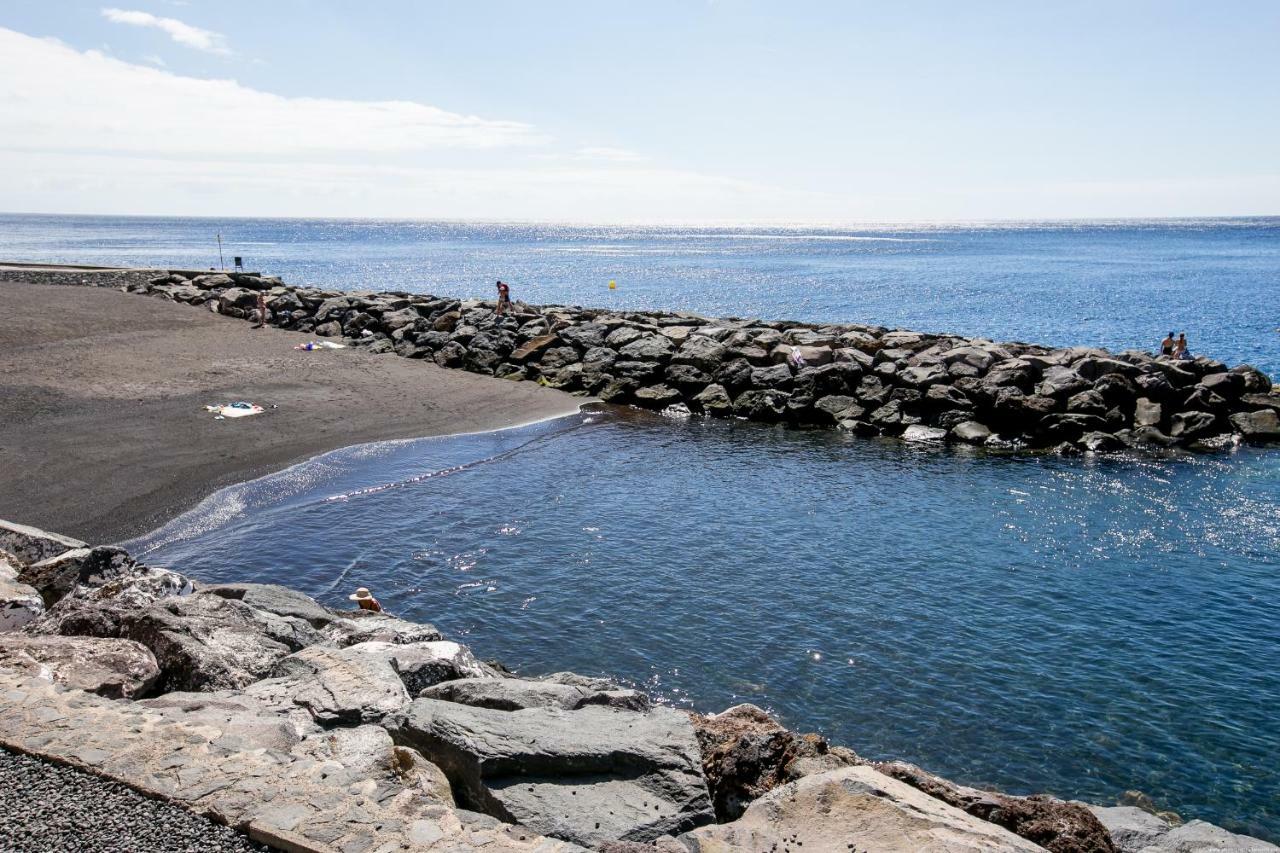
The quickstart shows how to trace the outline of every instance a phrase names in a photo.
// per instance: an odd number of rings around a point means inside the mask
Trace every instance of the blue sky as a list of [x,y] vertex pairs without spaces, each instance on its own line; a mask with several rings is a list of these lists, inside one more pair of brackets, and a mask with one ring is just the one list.
[[486,3],[118,0],[108,3],[3,0],[0,11],[0,209],[50,212],[480,218],[592,221],[834,221],[1280,214],[1280,2],[844,3],[796,2]]

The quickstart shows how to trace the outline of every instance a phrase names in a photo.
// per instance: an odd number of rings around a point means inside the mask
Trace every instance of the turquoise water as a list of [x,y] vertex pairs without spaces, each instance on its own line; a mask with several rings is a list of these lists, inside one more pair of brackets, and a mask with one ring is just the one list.
[[[398,614],[428,621],[528,673],[564,668],[623,676],[682,706],[711,710],[749,700],[870,756],[904,758],[961,781],[1108,802],[1130,788],[1145,791],[1164,807],[1273,839],[1280,838],[1280,453],[1249,450],[1183,460],[998,458],[737,423],[671,420],[638,412],[607,412],[507,432],[352,449],[218,495],[195,513],[134,545],[205,580],[255,579],[288,583],[337,605],[355,585],[368,585]],[[430,223],[0,217],[0,258],[207,267],[216,231],[255,268],[329,286],[488,296],[494,278],[510,279],[522,299],[818,320],[844,320],[1055,343],[1153,346],[1170,328],[1187,333],[1195,350],[1229,361],[1247,360],[1280,377],[1280,220],[866,227],[858,229],[654,229]]]

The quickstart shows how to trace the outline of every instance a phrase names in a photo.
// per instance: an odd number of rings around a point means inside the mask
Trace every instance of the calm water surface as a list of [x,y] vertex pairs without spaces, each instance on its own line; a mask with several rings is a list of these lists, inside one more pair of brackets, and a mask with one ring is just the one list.
[[705,314],[854,322],[1063,345],[1153,348],[1169,329],[1185,331],[1194,349],[1231,362],[1247,361],[1280,376],[1280,317],[1275,309],[1280,283],[1280,217],[1214,220],[863,226],[855,228],[658,228],[384,221],[0,216],[0,258],[105,264],[208,267],[219,263],[215,234],[222,233],[226,262],[241,254],[249,267],[281,275],[287,281],[350,289],[397,289],[446,295],[491,297],[495,278],[512,283],[514,297],[533,302],[697,311]]
[[132,547],[208,580],[258,579],[288,583],[336,606],[354,586],[366,585],[400,615],[425,620],[528,673],[565,669],[621,675],[679,704],[710,711],[749,700],[873,757],[902,757],[959,780],[1109,802],[1128,788],[1146,791],[1167,807],[1257,833],[1280,836],[1280,618],[1280,456],[1247,451],[1186,461],[993,458],[740,424],[597,414],[501,433],[360,448],[231,490]]
[[[676,703],[710,711],[748,700],[872,756],[905,758],[962,781],[1108,802],[1128,788],[1146,791],[1167,808],[1280,840],[1280,454],[1247,450],[1191,460],[995,458],[761,427],[610,413],[492,434],[355,448],[217,495],[194,513],[135,545],[205,580],[259,579],[291,584],[335,605],[356,585],[367,585],[401,615],[426,620],[529,673],[565,669],[621,675]],[[499,276],[527,301],[691,310],[709,314],[852,321],[1065,345],[1152,346],[1170,329],[1185,330],[1196,351],[1280,374],[1280,218],[1159,222],[702,229],[583,227],[445,223],[0,216],[0,258],[204,268],[216,263],[215,232],[253,268],[324,286],[487,296]]]

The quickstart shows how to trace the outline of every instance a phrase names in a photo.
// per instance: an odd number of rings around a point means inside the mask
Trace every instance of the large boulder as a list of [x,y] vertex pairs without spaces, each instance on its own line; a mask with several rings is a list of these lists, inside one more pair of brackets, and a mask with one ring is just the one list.
[[139,641],[153,652],[162,670],[161,690],[210,690],[239,688],[271,674],[278,660],[320,640],[322,635],[303,619],[256,610],[242,601],[206,594],[162,598],[151,605],[133,609],[116,599],[90,602],[65,614],[52,610],[50,627],[65,635],[117,637]]
[[887,762],[875,765],[880,772],[980,819],[996,824],[1052,853],[1115,853],[1109,834],[1089,809],[1080,803],[1068,802],[1042,795],[1023,797],[985,791],[958,785],[929,773],[913,765],[901,762]]
[[1248,439],[1258,441],[1280,441],[1280,417],[1274,409],[1261,409],[1255,411],[1234,413],[1229,419],[1233,427]]
[[1155,814],[1133,806],[1102,807],[1090,806],[1092,812],[1107,829],[1119,853],[1239,853],[1280,853],[1280,847],[1253,837],[1236,834],[1207,822],[1194,820],[1182,825],[1176,825]]
[[686,340],[672,358],[673,363],[690,365],[708,373],[714,373],[720,366],[726,358],[726,348],[712,338],[704,335],[693,335]]
[[868,766],[853,766],[808,776],[777,788],[750,805],[738,821],[694,830],[680,837],[693,853],[771,853],[787,850],[838,853],[869,851],[876,853],[1043,853],[1043,849],[993,824],[974,817],[929,796],[908,785],[885,776]]
[[267,707],[285,710],[297,705],[306,709],[317,723],[325,726],[375,723],[406,705],[411,699],[385,650],[402,647],[379,643],[368,643],[337,649],[325,646],[311,646],[279,660],[272,671],[272,677],[255,682],[244,689],[244,696]]
[[815,734],[799,735],[788,730],[757,706],[742,703],[715,715],[693,715],[692,719],[702,752],[702,764],[717,820],[723,822],[737,819],[752,801],[781,785],[811,773],[861,763],[855,754],[848,750],[829,747],[824,739]]
[[442,640],[442,635],[436,627],[427,623],[415,623],[382,613],[360,610],[335,613],[336,618],[321,631],[324,641],[342,647],[374,641],[396,644],[426,643]]
[[619,354],[623,359],[647,362],[665,363],[671,359],[674,347],[670,339],[659,334],[651,334],[646,336],[637,338],[619,349]]
[[0,520],[0,550],[15,556],[18,566],[33,564],[71,551],[88,548],[87,543],[36,528],[11,522]]
[[306,595],[281,585],[252,583],[229,583],[210,586],[200,586],[200,592],[243,602],[253,608],[279,616],[300,618],[316,628],[322,628],[334,622],[338,615],[328,610]]
[[658,708],[642,713],[592,706],[573,711],[545,708],[503,711],[420,698],[385,723],[397,743],[415,748],[445,772],[461,805],[548,835],[589,846],[615,840],[644,842],[709,823],[714,818],[702,773],[698,743],[688,716],[670,708]]
[[464,678],[443,682],[427,688],[416,694],[422,698],[437,699],[476,707],[507,711],[513,711],[531,708],[553,708],[570,711],[593,705],[598,705],[634,711],[645,711],[651,706],[648,696],[638,691],[611,686],[604,689],[594,686],[560,683],[555,681],[489,677],[485,678]]
[[111,698],[133,699],[146,695],[159,679],[160,670],[155,658],[146,647],[135,641],[88,637],[36,636],[13,633],[0,633],[0,667],[9,667],[53,682],[64,687],[83,690]]

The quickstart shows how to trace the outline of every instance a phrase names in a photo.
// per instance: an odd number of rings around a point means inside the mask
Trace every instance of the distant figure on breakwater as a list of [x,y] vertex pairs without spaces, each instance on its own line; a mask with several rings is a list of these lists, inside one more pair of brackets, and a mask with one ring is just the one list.
[[377,599],[373,597],[368,588],[361,587],[353,594],[349,596],[349,600],[356,602],[361,609],[369,611],[381,613],[383,609]]
[[256,323],[253,328],[261,328],[265,325],[267,313],[267,308],[265,295],[264,291],[259,290],[257,296],[257,304],[258,318]]
[[1174,332],[1170,331],[1165,339],[1160,343],[1160,355],[1165,356],[1172,356],[1175,345]]
[[504,315],[510,308],[510,293],[508,285],[499,280],[496,285],[498,293],[498,297],[495,315],[500,316]]
[[1191,360],[1192,357],[1189,351],[1188,344],[1186,338],[1185,333],[1180,333],[1177,341],[1174,346],[1173,357],[1179,360]]

